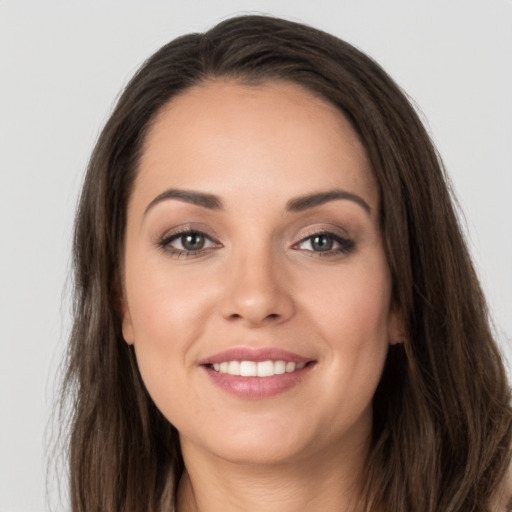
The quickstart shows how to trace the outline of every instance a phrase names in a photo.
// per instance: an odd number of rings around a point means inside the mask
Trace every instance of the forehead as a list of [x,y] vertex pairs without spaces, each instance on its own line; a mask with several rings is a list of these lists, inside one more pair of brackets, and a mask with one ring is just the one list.
[[344,187],[365,193],[368,202],[376,204],[378,199],[375,181],[365,150],[358,136],[345,116],[332,104],[293,82],[274,81],[251,85],[223,80],[216,80],[192,87],[173,99],[158,113],[146,137],[135,187],[152,188],[155,195],[165,185],[203,190],[221,195],[229,182],[231,186],[251,187],[255,193],[259,188],[298,195],[320,189]]

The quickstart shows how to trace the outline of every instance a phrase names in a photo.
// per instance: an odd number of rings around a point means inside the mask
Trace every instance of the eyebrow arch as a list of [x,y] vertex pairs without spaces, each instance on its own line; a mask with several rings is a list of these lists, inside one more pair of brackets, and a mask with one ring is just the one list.
[[146,208],[144,215],[146,215],[150,209],[160,202],[171,199],[175,199],[213,210],[220,210],[223,208],[222,203],[218,197],[214,195],[200,192],[185,190],[173,189],[169,189],[160,194],[152,200]]
[[349,200],[354,202],[360,206],[369,214],[371,214],[371,208],[367,202],[359,196],[353,193],[340,189],[334,189],[329,191],[310,194],[292,199],[286,204],[286,210],[292,212],[298,212],[321,205],[334,200]]

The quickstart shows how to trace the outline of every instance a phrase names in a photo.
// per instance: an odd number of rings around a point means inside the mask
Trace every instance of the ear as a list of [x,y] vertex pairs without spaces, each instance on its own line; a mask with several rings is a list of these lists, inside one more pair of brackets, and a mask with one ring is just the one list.
[[122,332],[124,340],[131,346],[134,342],[133,326],[130,313],[124,296],[122,296],[120,300],[120,307],[122,322]]
[[134,342],[133,328],[125,291],[124,285],[121,281],[120,274],[117,272],[114,282],[113,289],[114,299],[118,316],[121,320],[121,327],[124,340],[131,346]]
[[406,335],[405,328],[405,324],[403,320],[403,316],[401,312],[399,307],[393,305],[390,311],[388,321],[388,339],[390,345],[396,345],[404,342]]
[[133,327],[130,313],[125,294],[123,289],[118,295],[118,309],[121,319],[121,324],[123,337],[126,342],[131,346],[134,342],[134,338]]

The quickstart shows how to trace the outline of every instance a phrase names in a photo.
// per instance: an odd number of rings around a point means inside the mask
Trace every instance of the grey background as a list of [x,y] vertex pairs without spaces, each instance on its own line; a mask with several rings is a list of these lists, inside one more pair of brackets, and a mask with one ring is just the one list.
[[468,241],[486,292],[504,353],[511,355],[512,327],[512,0],[453,0],[265,1],[261,0],[113,1],[0,0],[0,512],[54,510],[67,510],[65,492],[59,505],[57,483],[66,479],[51,471],[46,492],[47,463],[52,457],[51,439],[56,437],[58,421],[51,421],[58,371],[70,324],[68,292],[71,231],[75,204],[88,155],[121,87],[146,57],[177,34],[204,30],[231,14],[256,11],[284,16],[329,31],[360,47],[381,63],[420,107],[451,175],[465,218]]

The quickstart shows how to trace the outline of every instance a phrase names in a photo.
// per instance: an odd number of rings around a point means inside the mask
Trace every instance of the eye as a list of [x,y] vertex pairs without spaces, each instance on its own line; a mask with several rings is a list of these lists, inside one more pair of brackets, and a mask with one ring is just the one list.
[[327,251],[332,250],[335,243],[334,239],[330,236],[325,234],[318,234],[320,235],[315,235],[309,238],[307,242],[311,247],[312,250],[317,251]]
[[178,256],[188,256],[200,254],[210,248],[218,246],[211,238],[201,231],[189,230],[164,237],[158,245],[164,250]]
[[181,245],[180,249],[183,249],[189,251],[195,251],[203,249],[205,247],[207,240],[203,233],[195,232],[191,232],[189,233],[183,234],[178,237],[174,241]]
[[350,240],[333,233],[321,232],[309,236],[301,240],[294,248],[307,251],[314,253],[318,253],[318,255],[330,255],[350,252],[355,246],[354,242]]

